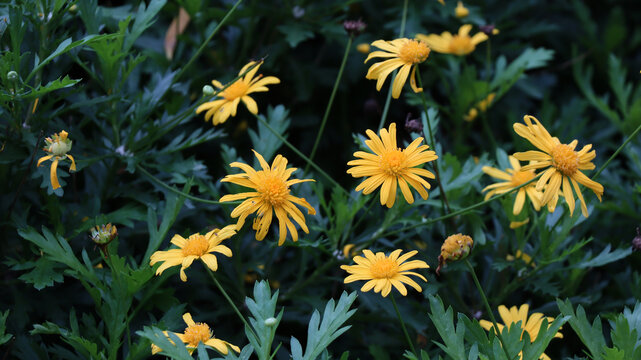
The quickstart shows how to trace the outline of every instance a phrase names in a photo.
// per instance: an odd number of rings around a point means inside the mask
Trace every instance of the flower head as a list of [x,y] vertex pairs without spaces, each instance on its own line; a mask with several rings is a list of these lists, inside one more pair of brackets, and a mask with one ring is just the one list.
[[[206,323],[195,323],[190,313],[184,313],[183,319],[187,325],[183,333],[174,333],[180,340],[184,342],[191,355],[201,342],[205,345],[213,348],[222,355],[228,355],[228,347],[238,353],[241,351],[239,347],[228,342],[215,338],[211,329]],[[162,349],[156,345],[152,344],[152,355],[162,351]],[[168,331],[163,332],[168,336]],[[170,339],[169,339],[172,343],[174,342]]]
[[216,252],[224,255],[228,257],[232,257],[232,252],[226,245],[220,245],[222,241],[229,238],[235,234],[236,225],[229,225],[221,229],[215,229],[204,235],[197,233],[191,235],[186,239],[176,233],[170,242],[179,248],[165,251],[156,251],[150,258],[150,264],[152,266],[158,262],[164,262],[156,271],[156,275],[160,275],[164,271],[170,267],[181,265],[180,273],[180,277],[183,282],[187,281],[187,277],[184,270],[192,265],[193,260],[200,259],[211,271],[216,271],[218,267],[217,257],[212,253]]
[[[538,336],[540,328],[543,322],[544,314],[540,313],[532,313],[528,318],[529,304],[524,304],[519,308],[514,306],[509,309],[503,305],[499,306],[498,309],[500,315],[505,325],[501,324],[497,324],[499,333],[503,331],[504,326],[510,327],[514,323],[521,321],[521,326],[523,330],[521,336],[521,340],[524,333],[527,332],[532,343]],[[494,327],[491,321],[484,320],[480,320],[480,325],[485,329],[489,331]],[[548,321],[548,326],[555,319],[551,317],[545,317]],[[540,359],[551,360],[546,354],[542,354]],[[563,338],[562,333],[557,332],[554,337],[557,338]]]
[[457,5],[455,9],[455,16],[460,19],[461,18],[467,17],[469,14],[469,10],[463,5],[462,1],[458,1]]
[[[505,193],[533,179],[536,175],[533,170],[523,170],[518,160],[513,156],[509,156],[509,161],[513,168],[503,171],[493,167],[485,166],[482,168],[483,172],[495,178],[503,181],[484,187],[483,192],[488,191],[485,197],[486,200],[493,196]],[[536,184],[532,183],[519,189],[517,193],[513,208],[513,214],[517,215],[521,213],[527,196],[530,200],[537,211],[541,209],[541,192],[536,189]]]
[[459,233],[459,234],[450,235],[444,242],[441,248],[441,252],[438,258],[439,262],[439,265],[436,271],[438,275],[441,268],[448,262],[460,260],[468,256],[472,249],[474,243],[472,238],[470,236]]
[[575,140],[568,144],[562,144],[557,137],[552,137],[539,121],[534,117],[527,115],[523,117],[526,125],[518,123],[514,124],[514,129],[517,134],[526,139],[533,145],[543,151],[531,151],[514,153],[515,158],[522,161],[533,161],[533,163],[523,167],[522,171],[546,168],[536,184],[536,189],[540,191],[545,188],[540,202],[542,206],[547,204],[550,212],[554,211],[558,198],[559,193],[562,188],[562,193],[569,207],[571,216],[576,205],[572,188],[580,200],[582,212],[585,217],[589,215],[585,201],[579,187],[580,183],[595,192],[600,202],[604,189],[602,185],[588,178],[581,170],[591,170],[596,167],[591,161],[597,156],[591,144],[586,145],[579,151],[574,151],[579,141]]
[[222,202],[246,199],[231,212],[232,219],[238,217],[237,228],[241,228],[249,214],[258,213],[253,223],[253,228],[256,232],[256,239],[260,241],[264,239],[270,227],[274,213],[278,220],[279,226],[279,246],[285,243],[287,232],[291,233],[293,241],[298,241],[298,233],[290,217],[297,223],[305,233],[309,233],[303,214],[294,204],[305,207],[309,215],[316,215],[315,209],[303,198],[296,197],[290,194],[290,186],[299,183],[313,181],[313,179],[288,179],[297,168],[287,168],[287,159],[281,155],[277,155],[272,163],[271,167],[259,153],[254,151],[255,155],[261,164],[262,170],[256,170],[247,164],[236,162],[231,163],[230,166],[242,169],[244,173],[228,175],[220,181],[229,182],[253,189],[255,191],[223,196],[220,200]]
[[71,162],[70,171],[76,171],[75,159],[68,153],[71,149],[72,145],[72,141],[68,137],[68,133],[62,129],[62,131],[45,139],[45,143],[46,145],[43,150],[50,154],[39,158],[37,165],[38,168],[41,164],[41,163],[47,160],[53,159],[50,171],[50,181],[54,190],[60,188],[57,176],[57,168],[58,162],[68,158]]
[[[280,83],[279,79],[273,76],[262,77],[262,74],[255,77],[257,71],[262,64],[262,61],[257,63],[253,61],[247,64],[240,70],[239,75],[246,74],[227,87],[222,93],[217,94],[221,99],[207,102],[202,104],[196,109],[196,113],[200,113],[206,110],[205,119],[207,122],[211,117],[214,126],[225,122],[228,118],[236,115],[238,105],[241,100],[244,103],[249,111],[253,114],[258,114],[258,109],[257,104],[249,94],[268,91],[267,85]],[[213,79],[212,84],[219,89],[225,88],[219,81]]]
[[370,44],[384,50],[371,52],[364,63],[375,57],[388,58],[392,58],[387,60],[373,64],[369,69],[366,78],[371,80],[377,79],[376,88],[379,92],[387,77],[391,72],[400,67],[400,69],[393,82],[392,91],[392,96],[396,99],[398,99],[408,76],[410,77],[410,85],[414,92],[421,92],[423,88],[419,88],[416,84],[416,65],[425,61],[428,57],[431,50],[424,42],[405,38],[402,38],[390,41],[378,40]]
[[371,129],[366,132],[370,139],[364,142],[374,153],[358,151],[353,155],[358,158],[347,163],[348,166],[353,166],[346,172],[356,178],[363,177],[368,177],[356,187],[356,191],[363,190],[363,194],[367,195],[380,186],[380,204],[391,208],[395,202],[398,185],[406,201],[411,204],[415,201],[408,184],[418,191],[423,199],[427,199],[430,185],[423,177],[436,178],[430,171],[416,167],[438,158],[434,151],[428,151],[428,145],[418,145],[423,141],[423,137],[418,137],[405,149],[397,148],[396,131],[396,123],[391,123],[388,130],[380,129],[380,139]]
[[412,279],[408,275],[416,276],[424,281],[427,281],[425,277],[415,272],[409,270],[424,268],[430,268],[425,262],[420,260],[405,261],[416,254],[418,251],[411,251],[401,256],[402,250],[398,249],[392,252],[388,257],[382,251],[375,254],[366,248],[363,253],[366,257],[356,256],[353,259],[357,265],[341,265],[341,269],[346,270],[350,275],[344,281],[345,284],[360,280],[368,280],[360,290],[364,292],[374,289],[374,291],[385,297],[389,294],[393,286],[404,296],[408,295],[404,283],[421,292],[421,287]]
[[417,33],[416,38],[424,42],[433,50],[439,53],[452,54],[460,56],[469,54],[475,50],[476,45],[488,39],[488,36],[481,32],[477,33],[471,37],[468,35],[472,28],[472,24],[464,24],[459,29],[458,34],[453,35],[449,32],[445,31],[440,35],[433,34],[427,35]]
[[104,225],[95,227],[91,229],[91,239],[98,245],[106,245],[110,243],[117,235],[117,228],[110,223]]

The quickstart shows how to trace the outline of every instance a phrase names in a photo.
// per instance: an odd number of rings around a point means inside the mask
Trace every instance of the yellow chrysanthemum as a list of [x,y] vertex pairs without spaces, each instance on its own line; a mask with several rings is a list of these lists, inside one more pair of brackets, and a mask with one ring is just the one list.
[[514,153],[514,157],[522,161],[531,161],[535,162],[521,168],[522,171],[546,168],[536,185],[536,189],[540,191],[544,189],[541,201],[541,206],[548,204],[549,211],[554,211],[559,193],[562,188],[562,193],[569,207],[572,216],[575,206],[575,201],[572,186],[580,201],[582,213],[585,217],[589,216],[585,201],[579,187],[579,183],[584,185],[593,191],[600,201],[604,190],[602,185],[590,179],[579,170],[591,170],[596,167],[591,161],[597,156],[591,144],[586,145],[579,151],[574,151],[579,141],[575,140],[568,144],[562,144],[557,137],[552,137],[539,121],[534,117],[527,115],[523,117],[526,125],[518,123],[514,124],[514,129],[517,134],[526,139],[533,145],[543,151],[530,151]]
[[[483,192],[488,191],[485,197],[486,200],[493,196],[505,193],[533,179],[536,175],[533,170],[524,170],[517,159],[513,156],[509,156],[509,161],[513,169],[506,169],[506,171],[502,171],[496,168],[485,166],[482,169],[483,172],[493,177],[504,181],[490,185],[484,188]],[[525,203],[526,194],[537,211],[542,207],[541,200],[542,195],[540,191],[536,189],[536,184],[532,183],[520,188],[517,193],[513,208],[513,214],[516,215],[520,214]]]
[[[223,340],[215,338],[211,329],[206,323],[195,323],[190,313],[184,313],[183,318],[188,327],[184,330],[184,333],[173,333],[183,342],[191,355],[201,342],[205,345],[211,347],[221,354],[227,356],[229,347],[239,354],[240,350],[239,347]],[[162,349],[156,345],[151,344],[152,354],[155,354],[162,351]],[[168,336],[168,332],[164,331],[165,335]],[[169,341],[173,343],[173,342],[169,337]]]
[[253,189],[256,191],[222,196],[221,202],[246,199],[231,212],[232,219],[238,217],[237,229],[241,229],[248,215],[257,212],[252,228],[256,231],[256,239],[260,241],[264,239],[270,227],[274,213],[278,220],[279,226],[279,246],[285,242],[287,232],[291,233],[293,241],[298,241],[298,233],[295,226],[289,217],[295,220],[305,233],[309,233],[303,214],[294,204],[306,207],[308,215],[316,215],[315,209],[303,198],[296,197],[290,194],[290,185],[316,180],[310,179],[297,179],[287,180],[297,168],[287,168],[287,159],[278,154],[270,166],[260,154],[254,151],[255,155],[261,164],[262,170],[255,170],[247,164],[236,162],[231,163],[230,166],[242,169],[244,173],[228,175],[220,181],[229,182]]
[[69,158],[71,161],[70,171],[76,171],[75,159],[68,153],[72,147],[72,141],[68,137],[68,133],[63,130],[62,131],[45,139],[46,146],[42,149],[50,154],[39,158],[37,165],[38,168],[44,161],[53,159],[50,170],[50,181],[54,190],[60,188],[60,185],[57,176],[57,170],[58,162]]
[[458,1],[457,5],[455,9],[455,16],[460,19],[461,18],[467,17],[469,14],[469,10],[463,5],[462,1]]
[[[521,326],[523,330],[522,337],[525,332],[527,332],[532,342],[538,337],[539,331],[543,321],[544,314],[540,313],[532,313],[528,319],[529,304],[524,304],[519,308],[513,306],[508,310],[506,306],[502,305],[498,307],[499,313],[505,325],[501,324],[497,324],[499,333],[503,330],[504,326],[508,326],[508,328],[514,323],[521,321]],[[491,321],[484,320],[480,320],[480,325],[485,329],[489,331],[494,327]],[[542,354],[540,359],[547,360],[551,360],[546,354]],[[563,338],[562,333],[557,332],[554,337],[557,338]],[[546,317],[548,321],[548,325],[555,319],[551,317]]]
[[388,75],[396,69],[401,67],[393,82],[392,89],[392,97],[398,99],[402,89],[409,75],[410,83],[412,90],[417,93],[424,90],[417,86],[415,73],[417,69],[415,65],[423,62],[427,59],[430,53],[430,49],[424,42],[405,38],[401,38],[390,41],[378,40],[370,44],[384,50],[371,52],[364,63],[375,57],[388,58],[392,58],[387,60],[373,64],[369,69],[366,78],[371,80],[376,79],[377,81],[376,88],[379,92]]
[[152,266],[158,262],[164,262],[156,271],[156,275],[159,275],[167,269],[174,266],[181,265],[180,274],[180,279],[184,282],[188,280],[184,270],[189,267],[195,259],[199,259],[208,267],[213,271],[217,271],[218,265],[216,256],[212,253],[216,252],[224,255],[228,257],[232,257],[232,252],[227,246],[219,244],[224,240],[229,238],[235,234],[236,225],[229,225],[221,229],[215,229],[204,235],[197,233],[193,234],[186,239],[176,233],[170,242],[179,248],[165,251],[156,251],[150,258],[150,264]]
[[[244,103],[249,111],[253,114],[258,114],[258,109],[257,104],[249,94],[257,92],[265,92],[269,90],[266,85],[276,84],[281,83],[279,79],[273,76],[262,77],[262,75],[255,76],[263,61],[261,61],[241,78],[238,79],[221,93],[216,95],[223,98],[216,100],[204,103],[196,109],[196,113],[200,113],[206,110],[205,119],[207,122],[211,117],[214,126],[225,122],[228,118],[236,115],[238,105],[241,100]],[[240,70],[239,76],[257,63],[252,61],[246,65]],[[218,81],[213,79],[212,84],[219,89],[225,87]]]
[[401,256],[402,249],[398,249],[394,251],[387,257],[382,251],[375,254],[366,248],[363,253],[366,257],[356,256],[352,260],[358,265],[341,265],[341,269],[345,270],[350,274],[343,282],[347,284],[355,281],[364,280],[369,280],[362,286],[361,291],[366,292],[372,289],[378,293],[385,297],[389,294],[393,285],[403,296],[407,296],[407,288],[402,284],[406,284],[421,292],[421,287],[412,279],[408,275],[416,276],[424,281],[427,281],[425,277],[415,272],[409,270],[424,268],[430,268],[425,262],[420,260],[405,261],[416,254],[418,251],[411,251]]
[[458,34],[453,35],[449,32],[445,31],[440,35],[433,34],[427,35],[417,33],[416,38],[424,42],[433,50],[439,53],[452,54],[460,56],[469,54],[475,50],[476,45],[488,39],[487,35],[481,32],[477,33],[471,37],[468,35],[472,28],[472,24],[464,24],[459,29]]
[[423,141],[423,137],[418,137],[406,148],[402,150],[397,147],[396,132],[396,123],[391,123],[388,130],[380,129],[380,139],[371,129],[366,132],[370,139],[364,142],[374,153],[358,151],[353,155],[358,158],[347,163],[348,166],[354,166],[346,171],[355,178],[364,177],[369,177],[356,187],[356,191],[363,190],[363,194],[367,195],[380,186],[380,204],[391,208],[395,202],[398,185],[406,201],[411,204],[415,201],[408,184],[418,191],[423,199],[427,199],[430,185],[423,177],[434,179],[436,177],[430,171],[416,167],[438,158],[434,151],[428,151],[429,145],[418,145]]

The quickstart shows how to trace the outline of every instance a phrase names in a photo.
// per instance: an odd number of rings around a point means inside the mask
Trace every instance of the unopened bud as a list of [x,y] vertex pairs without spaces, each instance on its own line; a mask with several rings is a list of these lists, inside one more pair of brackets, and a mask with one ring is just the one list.
[[405,123],[405,129],[409,132],[417,133],[421,134],[423,131],[423,127],[422,122],[418,119],[411,119],[412,114],[410,113],[409,113],[406,118]]
[[344,21],[343,26],[346,32],[350,35],[356,36],[363,32],[366,29],[367,25],[360,19],[358,20],[348,20]]
[[95,227],[91,229],[91,238],[97,245],[102,246],[107,245],[117,237],[117,228],[110,223],[105,225]]
[[74,4],[69,7],[69,11],[72,13],[75,13],[78,9],[77,5],[75,4]]
[[8,72],[7,75],[8,80],[12,81],[16,81],[18,78],[18,73],[15,71],[12,70]]
[[441,268],[448,262],[460,260],[468,256],[473,247],[473,240],[470,236],[461,234],[460,233],[449,236],[444,242],[441,248],[441,255],[438,257],[439,263],[436,273],[439,274]]
[[636,232],[637,230],[637,235],[633,238],[632,243],[633,250],[637,251],[641,250],[641,233],[639,228],[637,226]]
[[[489,25],[485,25],[479,26],[479,30],[489,36],[490,35],[494,35],[498,34],[498,30],[494,24],[487,24]],[[496,33],[495,31],[496,29]]]
[[210,96],[214,94],[214,89],[213,87],[209,85],[204,85],[202,91],[204,96]]
[[277,319],[273,317],[271,317],[264,320],[264,325],[268,327],[272,327],[276,325],[277,321]]

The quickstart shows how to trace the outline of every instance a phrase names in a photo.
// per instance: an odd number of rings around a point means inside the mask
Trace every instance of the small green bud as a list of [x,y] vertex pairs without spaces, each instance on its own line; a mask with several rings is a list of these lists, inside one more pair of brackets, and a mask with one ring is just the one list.
[[18,73],[15,71],[12,70],[8,72],[7,75],[8,80],[12,81],[16,81],[18,78]]
[[265,326],[270,327],[272,327],[276,325],[277,321],[277,319],[273,317],[269,317],[271,318],[267,318],[264,322]]
[[213,87],[209,85],[204,85],[202,91],[205,96],[210,96],[214,94],[214,89]]

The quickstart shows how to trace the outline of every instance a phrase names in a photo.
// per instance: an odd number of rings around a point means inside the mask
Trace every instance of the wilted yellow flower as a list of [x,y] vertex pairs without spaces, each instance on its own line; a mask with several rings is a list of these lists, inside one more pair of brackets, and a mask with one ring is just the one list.
[[470,236],[459,233],[459,234],[450,235],[444,242],[441,248],[441,252],[438,258],[439,264],[435,273],[439,274],[442,267],[448,262],[460,260],[468,256],[472,249],[474,241]]
[[[228,87],[219,95],[222,99],[207,102],[202,104],[196,109],[196,113],[200,113],[206,110],[205,119],[207,122],[211,117],[214,126],[225,122],[228,118],[236,115],[238,105],[241,100],[244,103],[249,111],[253,114],[258,114],[258,109],[257,104],[249,94],[257,92],[264,92],[268,91],[267,85],[280,83],[279,79],[273,76],[262,77],[262,75],[255,76],[263,61],[261,61],[241,78],[240,78]],[[257,63],[253,61],[244,66],[239,72],[239,76]],[[216,80],[212,80],[212,84],[219,89],[224,88],[223,84]]]
[[572,186],[580,201],[582,212],[585,217],[589,215],[584,199],[578,184],[583,184],[594,192],[600,201],[604,190],[603,186],[584,175],[580,170],[592,170],[596,166],[591,162],[596,156],[591,144],[586,145],[579,151],[574,151],[579,141],[575,140],[568,144],[562,144],[557,137],[552,137],[539,121],[534,117],[527,115],[523,117],[526,125],[515,123],[513,127],[516,133],[527,140],[533,145],[543,151],[530,151],[514,153],[514,157],[522,161],[532,161],[533,163],[523,167],[521,171],[546,168],[536,185],[536,189],[540,191],[544,189],[541,201],[541,206],[548,204],[549,211],[554,211],[561,188],[572,216],[575,206],[575,201]]
[[458,34],[453,35],[449,32],[445,31],[440,35],[433,34],[427,35],[417,33],[416,38],[424,42],[433,50],[439,53],[452,54],[460,56],[469,54],[475,50],[476,45],[488,39],[487,35],[481,32],[476,33],[474,36],[470,37],[469,34],[472,28],[472,24],[464,24],[459,29]]
[[[508,310],[506,306],[502,305],[498,307],[499,313],[505,325],[497,324],[499,333],[503,331],[504,326],[508,326],[508,328],[514,323],[521,321],[521,326],[523,330],[522,337],[525,332],[527,332],[532,343],[538,337],[539,331],[543,321],[544,314],[540,313],[532,313],[528,318],[529,304],[524,304],[519,308],[513,306]],[[493,323],[486,320],[480,320],[480,325],[488,331],[494,328]],[[550,357],[543,353],[539,359],[550,360]],[[545,317],[548,321],[548,326],[555,319],[551,317]],[[557,338],[563,338],[563,335],[559,332],[557,332],[554,337]]]
[[68,158],[71,162],[70,171],[76,171],[75,159],[68,153],[72,147],[72,141],[68,137],[68,133],[62,129],[62,131],[45,139],[46,146],[42,149],[50,154],[39,158],[37,165],[38,168],[41,164],[41,163],[47,160],[53,159],[50,170],[50,181],[54,190],[60,188],[57,176],[57,170],[58,162]]
[[[533,170],[524,170],[517,159],[513,156],[509,156],[509,161],[513,168],[503,171],[493,167],[485,166],[482,169],[483,172],[493,177],[504,181],[490,185],[484,188],[483,192],[488,191],[484,200],[486,200],[493,196],[505,193],[533,179],[536,175]],[[520,214],[524,206],[526,195],[530,200],[537,211],[541,209],[541,192],[536,189],[536,184],[532,183],[518,189],[513,208],[513,214],[516,215]]]
[[398,185],[406,201],[411,204],[415,201],[408,184],[418,191],[423,199],[427,199],[430,184],[422,177],[435,178],[434,174],[427,170],[416,167],[438,158],[434,151],[428,151],[428,145],[418,145],[423,141],[423,137],[418,137],[406,148],[402,150],[397,147],[396,132],[396,123],[391,123],[388,130],[380,129],[380,138],[371,130],[365,131],[370,139],[364,142],[374,153],[358,151],[353,154],[358,158],[347,163],[348,166],[353,166],[346,172],[356,178],[367,177],[363,182],[356,187],[356,191],[363,190],[363,194],[367,195],[380,186],[380,204],[391,208],[395,202]]
[[468,16],[469,14],[469,10],[463,5],[462,1],[458,1],[457,5],[455,9],[455,16],[458,18],[463,18]]
[[262,170],[255,170],[247,164],[236,162],[231,163],[230,166],[242,169],[244,173],[228,175],[220,181],[229,182],[256,190],[255,191],[223,196],[220,200],[222,202],[246,199],[231,212],[232,219],[238,217],[237,228],[240,229],[249,215],[253,213],[257,213],[253,223],[253,228],[256,232],[256,239],[260,241],[264,239],[271,225],[273,214],[275,214],[279,224],[279,246],[285,243],[287,232],[291,233],[293,241],[298,241],[298,233],[295,226],[290,218],[294,219],[305,233],[309,233],[303,214],[294,204],[306,207],[308,215],[316,215],[315,209],[303,198],[296,197],[290,194],[290,185],[316,180],[310,179],[296,179],[288,180],[296,168],[287,168],[287,159],[278,154],[272,163],[271,168],[259,152],[253,151],[261,165]]
[[[184,313],[183,319],[187,325],[187,327],[183,333],[174,333],[179,339],[185,343],[186,347],[190,354],[193,353],[201,342],[205,345],[213,348],[222,355],[228,355],[228,347],[239,353],[240,349],[239,347],[223,340],[215,338],[211,329],[206,323],[198,323],[194,322],[190,313]],[[162,351],[162,349],[156,345],[151,344],[152,354],[155,354]],[[167,331],[164,331],[164,334],[169,337]],[[169,341],[173,343],[170,337]]]
[[209,268],[213,271],[218,269],[217,257],[212,253],[216,252],[224,255],[228,257],[232,257],[232,252],[227,246],[219,244],[224,240],[236,234],[236,225],[229,225],[221,229],[215,229],[204,235],[197,233],[193,234],[186,239],[176,233],[170,242],[179,248],[165,251],[156,251],[150,258],[150,264],[152,266],[158,262],[164,262],[156,271],[156,275],[162,274],[167,268],[179,265],[181,265],[180,274],[180,279],[184,282],[188,280],[184,270],[190,266],[194,260],[199,259]]
[[370,51],[370,45],[366,43],[361,43],[356,46],[357,51],[364,54],[368,54]]
[[372,45],[384,50],[371,52],[364,63],[375,57],[392,58],[381,62],[373,64],[369,69],[366,78],[377,80],[376,88],[379,92],[388,75],[396,69],[401,67],[393,82],[392,89],[392,97],[398,99],[402,89],[409,75],[410,78],[410,85],[414,92],[421,92],[423,88],[419,88],[416,84],[416,65],[425,61],[429,57],[430,49],[424,42],[405,38],[401,38],[390,41],[378,40],[373,42]]
[[374,288],[374,292],[379,293],[379,291],[384,298],[389,294],[393,285],[403,296],[407,296],[407,292],[406,288],[403,284],[409,285],[421,293],[421,287],[407,275],[413,275],[418,277],[424,281],[427,281],[425,277],[415,272],[409,270],[424,268],[430,268],[425,262],[420,260],[405,261],[416,254],[418,251],[411,251],[401,256],[402,250],[398,249],[394,251],[387,257],[382,251],[375,254],[366,248],[363,253],[366,257],[356,256],[353,259],[357,265],[341,265],[341,269],[345,270],[350,274],[343,282],[347,284],[355,281],[364,280],[368,280],[361,289],[364,293]]

